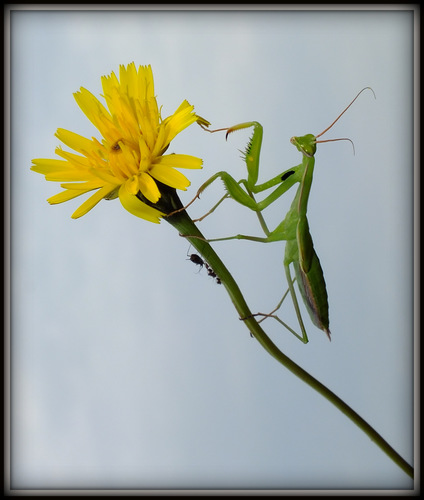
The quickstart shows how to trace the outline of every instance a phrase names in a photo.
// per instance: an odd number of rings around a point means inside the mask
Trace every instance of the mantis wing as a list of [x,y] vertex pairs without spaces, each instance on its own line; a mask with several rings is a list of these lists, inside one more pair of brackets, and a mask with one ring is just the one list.
[[313,323],[320,329],[324,331],[330,339],[328,298],[323,271],[318,257],[314,249],[313,242],[309,229],[307,218],[304,216],[299,219],[297,230],[297,243],[299,254],[299,259],[293,261],[293,265],[298,286],[307,310]]

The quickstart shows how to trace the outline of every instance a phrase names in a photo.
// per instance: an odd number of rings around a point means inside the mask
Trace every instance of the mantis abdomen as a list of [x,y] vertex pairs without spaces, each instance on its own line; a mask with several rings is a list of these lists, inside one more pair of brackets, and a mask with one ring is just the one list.
[[327,291],[323,273],[318,256],[314,250],[311,265],[307,273],[303,270],[299,262],[293,262],[296,279],[306,308],[313,323],[320,329],[326,333],[330,340],[329,319],[329,311]]

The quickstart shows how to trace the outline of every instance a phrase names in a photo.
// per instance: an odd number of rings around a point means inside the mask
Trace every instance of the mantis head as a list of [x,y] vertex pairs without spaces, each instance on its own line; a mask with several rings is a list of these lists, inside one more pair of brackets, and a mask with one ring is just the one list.
[[308,157],[313,157],[316,151],[316,137],[312,134],[308,134],[301,137],[293,137],[289,140],[301,153]]

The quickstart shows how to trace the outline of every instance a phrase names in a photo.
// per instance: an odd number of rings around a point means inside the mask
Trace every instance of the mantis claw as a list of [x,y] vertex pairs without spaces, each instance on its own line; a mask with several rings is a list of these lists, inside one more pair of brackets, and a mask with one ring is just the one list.
[[226,137],[226,141],[227,139],[229,134],[239,130],[241,130],[245,128],[260,126],[260,125],[258,122],[254,121],[252,122],[245,122],[228,128],[227,130]]

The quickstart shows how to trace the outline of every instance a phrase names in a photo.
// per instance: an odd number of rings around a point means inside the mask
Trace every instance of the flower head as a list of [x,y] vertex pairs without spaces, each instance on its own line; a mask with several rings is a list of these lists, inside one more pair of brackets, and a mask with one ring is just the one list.
[[47,200],[52,204],[62,203],[91,191],[95,191],[71,216],[77,218],[84,215],[103,199],[119,198],[124,208],[134,215],[156,223],[164,213],[143,202],[140,197],[154,205],[161,197],[160,184],[185,191],[191,182],[177,168],[201,169],[202,159],[193,156],[181,154],[165,154],[171,141],[182,131],[195,122],[208,124],[205,120],[195,114],[194,109],[185,99],[172,116],[162,119],[154,92],[153,74],[150,66],[140,66],[137,71],[135,64],[131,63],[127,67],[120,65],[119,80],[114,73],[101,78],[103,93],[107,108],[92,94],[83,87],[73,95],[82,110],[103,136],[101,142],[95,138],[88,139],[65,129],[57,129],[56,137],[75,152],[68,152],[59,147],[54,152],[63,159],[33,159],[31,170],[44,175],[46,180],[60,182],[63,191]]

